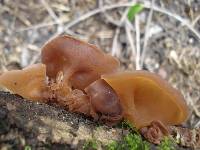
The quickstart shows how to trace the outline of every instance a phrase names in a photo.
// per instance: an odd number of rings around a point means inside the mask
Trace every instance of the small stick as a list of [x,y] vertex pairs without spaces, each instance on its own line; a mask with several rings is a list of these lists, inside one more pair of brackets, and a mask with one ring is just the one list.
[[136,70],[141,70],[140,61],[140,50],[141,52],[140,45],[140,24],[139,17],[137,14],[135,17],[135,21],[136,35]]
[[145,33],[144,42],[142,50],[141,59],[141,66],[143,69],[144,58],[146,54],[146,49],[149,36],[149,30],[152,19],[153,13],[153,8],[155,0],[152,0],[151,3],[150,13],[149,13],[146,26],[145,29]]

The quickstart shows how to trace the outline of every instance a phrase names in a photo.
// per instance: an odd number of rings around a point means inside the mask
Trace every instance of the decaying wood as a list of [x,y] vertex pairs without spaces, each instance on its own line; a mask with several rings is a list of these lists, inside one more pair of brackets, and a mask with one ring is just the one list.
[[3,92],[0,92],[0,150],[4,147],[11,147],[17,149],[21,149],[27,145],[31,145],[32,149],[37,149],[41,148],[44,149],[49,147],[54,149],[53,147],[59,148],[60,147],[66,149],[79,149],[83,146],[86,141],[91,140],[96,140],[100,142],[101,147],[109,143],[113,140],[119,140],[124,132],[119,128],[110,128],[106,126],[95,123],[91,119],[79,114],[70,113],[61,108],[56,106],[52,106],[42,103],[38,103],[25,100],[18,96]]
[[[0,92],[0,149],[5,148],[9,148],[22,149],[26,146],[30,144],[32,149],[48,149],[48,147],[52,148],[78,149],[82,148],[85,142],[89,140],[96,140],[100,142],[100,147],[103,148],[107,144],[114,140],[120,140],[129,131],[116,127],[112,128],[93,122],[91,118],[87,118],[83,115],[71,113],[57,106],[52,106],[42,103],[38,103],[25,100],[19,96],[11,94],[4,92]],[[180,145],[190,147],[197,148],[199,145],[199,130],[190,130],[186,128],[176,127],[171,127],[171,133],[174,138],[179,140]],[[178,149],[185,149],[183,148],[178,146]]]
[[171,135],[172,137],[176,142],[182,146],[189,147],[195,149],[200,149],[200,130],[199,128],[195,129],[190,129],[182,127],[171,126],[170,129]]

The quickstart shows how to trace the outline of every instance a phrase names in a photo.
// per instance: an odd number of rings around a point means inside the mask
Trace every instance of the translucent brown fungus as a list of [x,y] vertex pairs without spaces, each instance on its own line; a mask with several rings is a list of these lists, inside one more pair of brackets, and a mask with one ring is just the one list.
[[119,64],[118,60],[111,56],[107,54],[106,54],[95,46],[85,42],[66,35],[64,36],[59,36],[53,39],[46,43],[42,49],[42,63],[46,64],[48,77],[53,78],[55,78],[57,74],[59,71],[63,71],[64,75],[64,81],[74,88],[77,89],[83,89],[96,80],[99,79],[102,74],[113,72],[117,70],[119,66]]
[[163,140],[166,135],[169,135],[169,131],[168,130],[164,124],[161,123],[163,122],[157,121],[152,121],[149,126],[144,127],[140,129],[140,133],[150,142],[156,144],[160,144],[162,140]]
[[72,91],[68,94],[67,95],[63,95],[59,93],[56,93],[57,101],[60,105],[65,106],[72,112],[76,112],[85,114],[94,118],[94,120],[106,123],[108,125],[113,125],[117,123],[122,119],[123,115],[123,113],[119,98],[115,91],[112,88],[109,84],[102,79],[99,79],[91,84],[83,91],[76,89]]
[[124,72],[117,72],[119,65],[118,60],[107,54],[105,54],[95,46],[68,36],[59,36],[46,43],[42,49],[42,64],[38,64],[32,65],[22,70],[17,70],[9,71],[0,75],[0,84],[13,92],[13,93],[18,94],[27,99],[36,101],[49,102],[49,101],[57,103],[72,112],[76,112],[85,114],[109,125],[113,125],[120,121],[123,117],[130,121],[139,129],[143,128],[142,134],[156,143],[161,139],[162,135],[167,134],[167,130],[164,126],[179,124],[186,120],[188,113],[187,108],[182,95],[175,89],[157,75],[146,71]]
[[150,125],[151,121],[161,121],[165,125],[176,125],[181,123],[187,119],[188,113],[187,107],[184,101],[184,99],[180,92],[170,86],[167,82],[157,75],[146,71],[137,71],[133,72],[126,72],[116,73],[109,75],[103,75],[102,77],[116,92],[119,96],[124,112],[124,117],[134,124],[138,128]]
[[5,87],[15,93],[27,99],[44,102],[55,102],[64,107],[69,109],[69,111],[74,112],[82,113],[92,117],[96,120],[106,123],[108,125],[114,125],[122,119],[122,108],[119,99],[118,95],[116,93],[109,84],[102,79],[97,80],[91,84],[83,91],[76,89],[71,91],[68,87],[64,86],[63,81],[63,77],[62,72],[59,72],[57,76],[55,81],[51,82],[46,79],[46,68],[44,64],[36,64],[28,67],[22,70],[15,70],[4,73],[0,76],[0,85]]
[[97,119],[110,125],[116,124],[118,122],[122,119],[122,109],[119,98],[115,91],[113,89],[105,80],[101,79],[99,79],[88,86],[85,90],[85,91],[90,98],[91,104],[91,109],[90,113],[92,117],[96,120],[98,120]]
[[34,64],[22,70],[14,70],[3,73],[0,77],[0,85],[5,87],[16,94],[17,94],[27,99],[40,101],[44,101],[43,93],[46,89],[46,68],[44,64]]
[[66,95],[59,95],[58,93],[57,98],[57,102],[61,105],[68,108],[69,111],[72,112],[82,113],[86,115],[90,116],[90,114],[91,104],[90,99],[83,91],[76,89],[72,91]]

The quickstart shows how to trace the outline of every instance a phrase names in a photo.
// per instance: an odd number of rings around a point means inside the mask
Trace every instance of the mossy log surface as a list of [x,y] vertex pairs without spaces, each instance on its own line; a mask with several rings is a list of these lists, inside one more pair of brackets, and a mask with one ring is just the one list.
[[[98,141],[98,149],[105,149],[105,145],[106,145],[113,141],[118,141],[128,133],[128,131],[119,127],[112,128],[92,121],[92,119],[80,114],[71,113],[58,106],[54,105],[50,105],[42,103],[34,102],[26,100],[19,96],[5,92],[0,92],[0,149],[25,149],[25,147],[30,146],[31,150],[38,149],[82,149],[85,143],[89,140],[93,140]],[[155,145],[151,145],[151,149],[155,149]]]
[[100,142],[102,146],[107,144],[113,140],[119,140],[125,132],[118,128],[110,128],[103,125],[100,125],[92,121],[93,120],[82,115],[78,114],[71,113],[57,106],[51,106],[47,104],[28,101],[29,100],[25,100],[19,96],[11,94],[4,92],[0,92],[0,149],[5,148],[10,149],[22,149],[28,145],[33,149],[54,149],[56,146],[56,149],[62,148],[75,149],[81,149],[85,141],[94,139]]

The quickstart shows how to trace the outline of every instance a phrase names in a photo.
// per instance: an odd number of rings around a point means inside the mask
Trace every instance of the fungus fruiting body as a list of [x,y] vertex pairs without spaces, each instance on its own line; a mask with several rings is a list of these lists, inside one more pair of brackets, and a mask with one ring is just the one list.
[[85,90],[85,91],[90,98],[91,104],[91,111],[90,113],[92,117],[98,119],[101,121],[111,125],[115,124],[121,120],[123,116],[122,115],[123,113],[119,98],[117,94],[114,90],[105,80],[101,79],[99,79],[88,86]]
[[1,75],[0,76],[0,85],[5,87],[14,93],[19,95],[27,99],[38,101],[44,101],[43,94],[43,93],[46,89],[46,83],[45,85],[46,79],[46,68],[44,64],[33,64],[35,65],[30,65],[30,66],[22,70],[14,70],[6,72]]
[[103,75],[102,77],[116,92],[119,96],[124,112],[124,117],[130,121],[138,128],[150,125],[149,124],[153,121],[157,120],[161,122],[166,125],[176,125],[181,123],[185,121],[188,115],[187,107],[185,103],[182,95],[177,90],[173,88],[164,80],[156,74],[145,71],[135,71],[133,72],[121,72],[108,75]]
[[66,83],[67,83],[74,88],[83,90],[86,87],[93,82],[100,78],[101,75],[107,73],[113,72],[117,70],[119,66],[119,61],[113,57],[107,54],[106,54],[95,46],[91,44],[85,42],[66,35],[64,36],[59,36],[51,40],[44,45],[41,52],[42,62],[46,65],[47,69],[47,76],[54,79],[59,71],[63,71],[64,75],[64,79]]
[[[146,137],[151,137],[151,133],[157,132],[159,136],[167,133],[167,128],[165,131],[165,126],[181,124],[182,122],[186,120],[188,114],[186,105],[183,96],[175,89],[157,75],[146,71],[122,72],[118,72],[119,65],[119,61],[113,57],[107,54],[105,54],[95,46],[69,36],[58,36],[45,44],[42,49],[42,64],[34,64],[22,70],[17,70],[9,71],[0,75],[0,84],[10,90],[14,93],[18,94],[27,99],[38,101],[47,102],[52,101],[57,103],[70,111],[75,112],[82,113],[86,115],[91,116],[96,120],[102,121],[109,125],[113,125],[120,121],[123,117],[127,119],[139,129],[145,127],[149,127],[141,130]],[[153,139],[151,141],[157,141]]]
[[83,91],[77,89],[73,90],[69,93],[65,94],[58,92],[55,93],[56,99],[57,102],[63,106],[66,106],[69,110],[69,111],[81,113],[85,114],[94,118],[94,120],[106,123],[108,125],[114,125],[118,122],[123,118],[123,112],[118,95],[116,93],[110,85],[102,79],[100,79],[87,86]]

